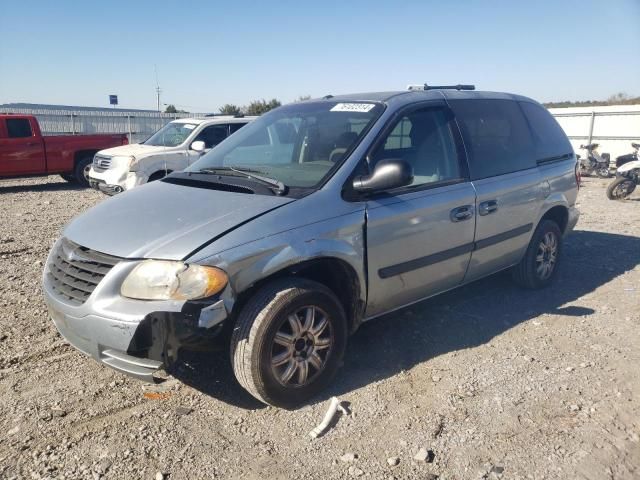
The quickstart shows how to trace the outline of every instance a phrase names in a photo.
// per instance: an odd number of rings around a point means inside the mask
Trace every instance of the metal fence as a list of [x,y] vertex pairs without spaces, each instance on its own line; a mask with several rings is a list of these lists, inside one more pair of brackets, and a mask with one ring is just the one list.
[[167,123],[178,118],[203,118],[206,114],[173,114],[152,112],[92,111],[79,111],[21,108],[3,108],[3,112],[8,113],[35,115],[40,125],[43,135],[69,135],[123,133],[128,135],[129,143],[137,143],[143,141]]
[[554,108],[549,110],[558,121],[570,140],[576,153],[584,155],[584,151],[580,149],[580,145],[594,142],[600,145],[599,149],[601,153],[609,153],[613,161],[617,156],[632,152],[631,142],[640,142],[640,105],[628,105],[624,106],[565,108]]

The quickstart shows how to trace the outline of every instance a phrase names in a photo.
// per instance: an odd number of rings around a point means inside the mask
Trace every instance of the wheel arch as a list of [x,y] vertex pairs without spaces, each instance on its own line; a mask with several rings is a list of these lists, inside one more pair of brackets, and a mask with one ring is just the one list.
[[87,150],[79,150],[74,152],[74,168],[81,159],[88,157],[94,158],[92,157],[99,151],[96,149],[89,149]]
[[315,281],[327,287],[337,296],[345,311],[348,323],[348,329],[350,333],[354,332],[361,322],[366,301],[362,294],[363,286],[359,277],[354,267],[344,260],[337,257],[327,256],[322,256],[305,260],[282,268],[260,279],[237,294],[233,307],[232,321],[234,321],[237,314],[257,290],[274,280],[287,277],[303,278]]
[[568,208],[564,205],[556,205],[547,209],[538,222],[538,224],[544,220],[552,220],[557,224],[560,229],[561,233],[564,234],[566,230],[568,224],[569,214]]

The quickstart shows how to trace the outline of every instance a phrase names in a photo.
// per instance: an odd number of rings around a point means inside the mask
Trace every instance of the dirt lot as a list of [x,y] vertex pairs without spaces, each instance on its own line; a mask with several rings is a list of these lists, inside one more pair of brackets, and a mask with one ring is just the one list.
[[[279,410],[258,404],[234,382],[226,353],[191,354],[173,379],[153,391],[143,390],[142,383],[118,374],[75,351],[58,334],[48,318],[40,291],[40,277],[47,252],[67,220],[105,198],[95,191],[75,189],[56,178],[0,181],[0,430],[0,478],[92,478],[119,479],[270,478],[481,479],[632,479],[640,476],[640,196],[618,204],[605,199],[605,181],[586,178],[580,194],[581,222],[567,241],[557,281],[551,289],[531,293],[514,287],[506,274],[500,274],[364,325],[351,341],[344,364],[330,392],[298,411]],[[342,416],[325,436],[313,441],[307,434],[321,419],[332,394],[350,403],[351,416]],[[427,461],[413,459],[420,448],[428,450]]]

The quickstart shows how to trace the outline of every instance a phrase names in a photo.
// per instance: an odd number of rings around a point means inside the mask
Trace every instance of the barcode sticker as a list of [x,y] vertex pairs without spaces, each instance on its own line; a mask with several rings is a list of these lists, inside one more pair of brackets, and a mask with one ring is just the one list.
[[197,125],[189,124],[185,124],[184,123],[183,128],[191,130],[195,128],[196,126]]
[[338,103],[329,111],[342,112],[369,112],[373,107],[374,109],[375,104],[367,103]]

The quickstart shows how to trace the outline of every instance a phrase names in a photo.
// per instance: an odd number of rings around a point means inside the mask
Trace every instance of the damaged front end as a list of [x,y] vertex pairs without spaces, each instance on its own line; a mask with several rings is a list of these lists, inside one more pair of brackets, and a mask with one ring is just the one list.
[[192,301],[186,302],[181,312],[154,312],[147,315],[138,325],[127,350],[127,355],[140,358],[146,358],[159,363],[157,368],[169,369],[178,361],[179,353],[182,348],[199,350],[214,348],[217,340],[225,327],[225,321],[228,315],[223,299],[219,299],[213,303]]

